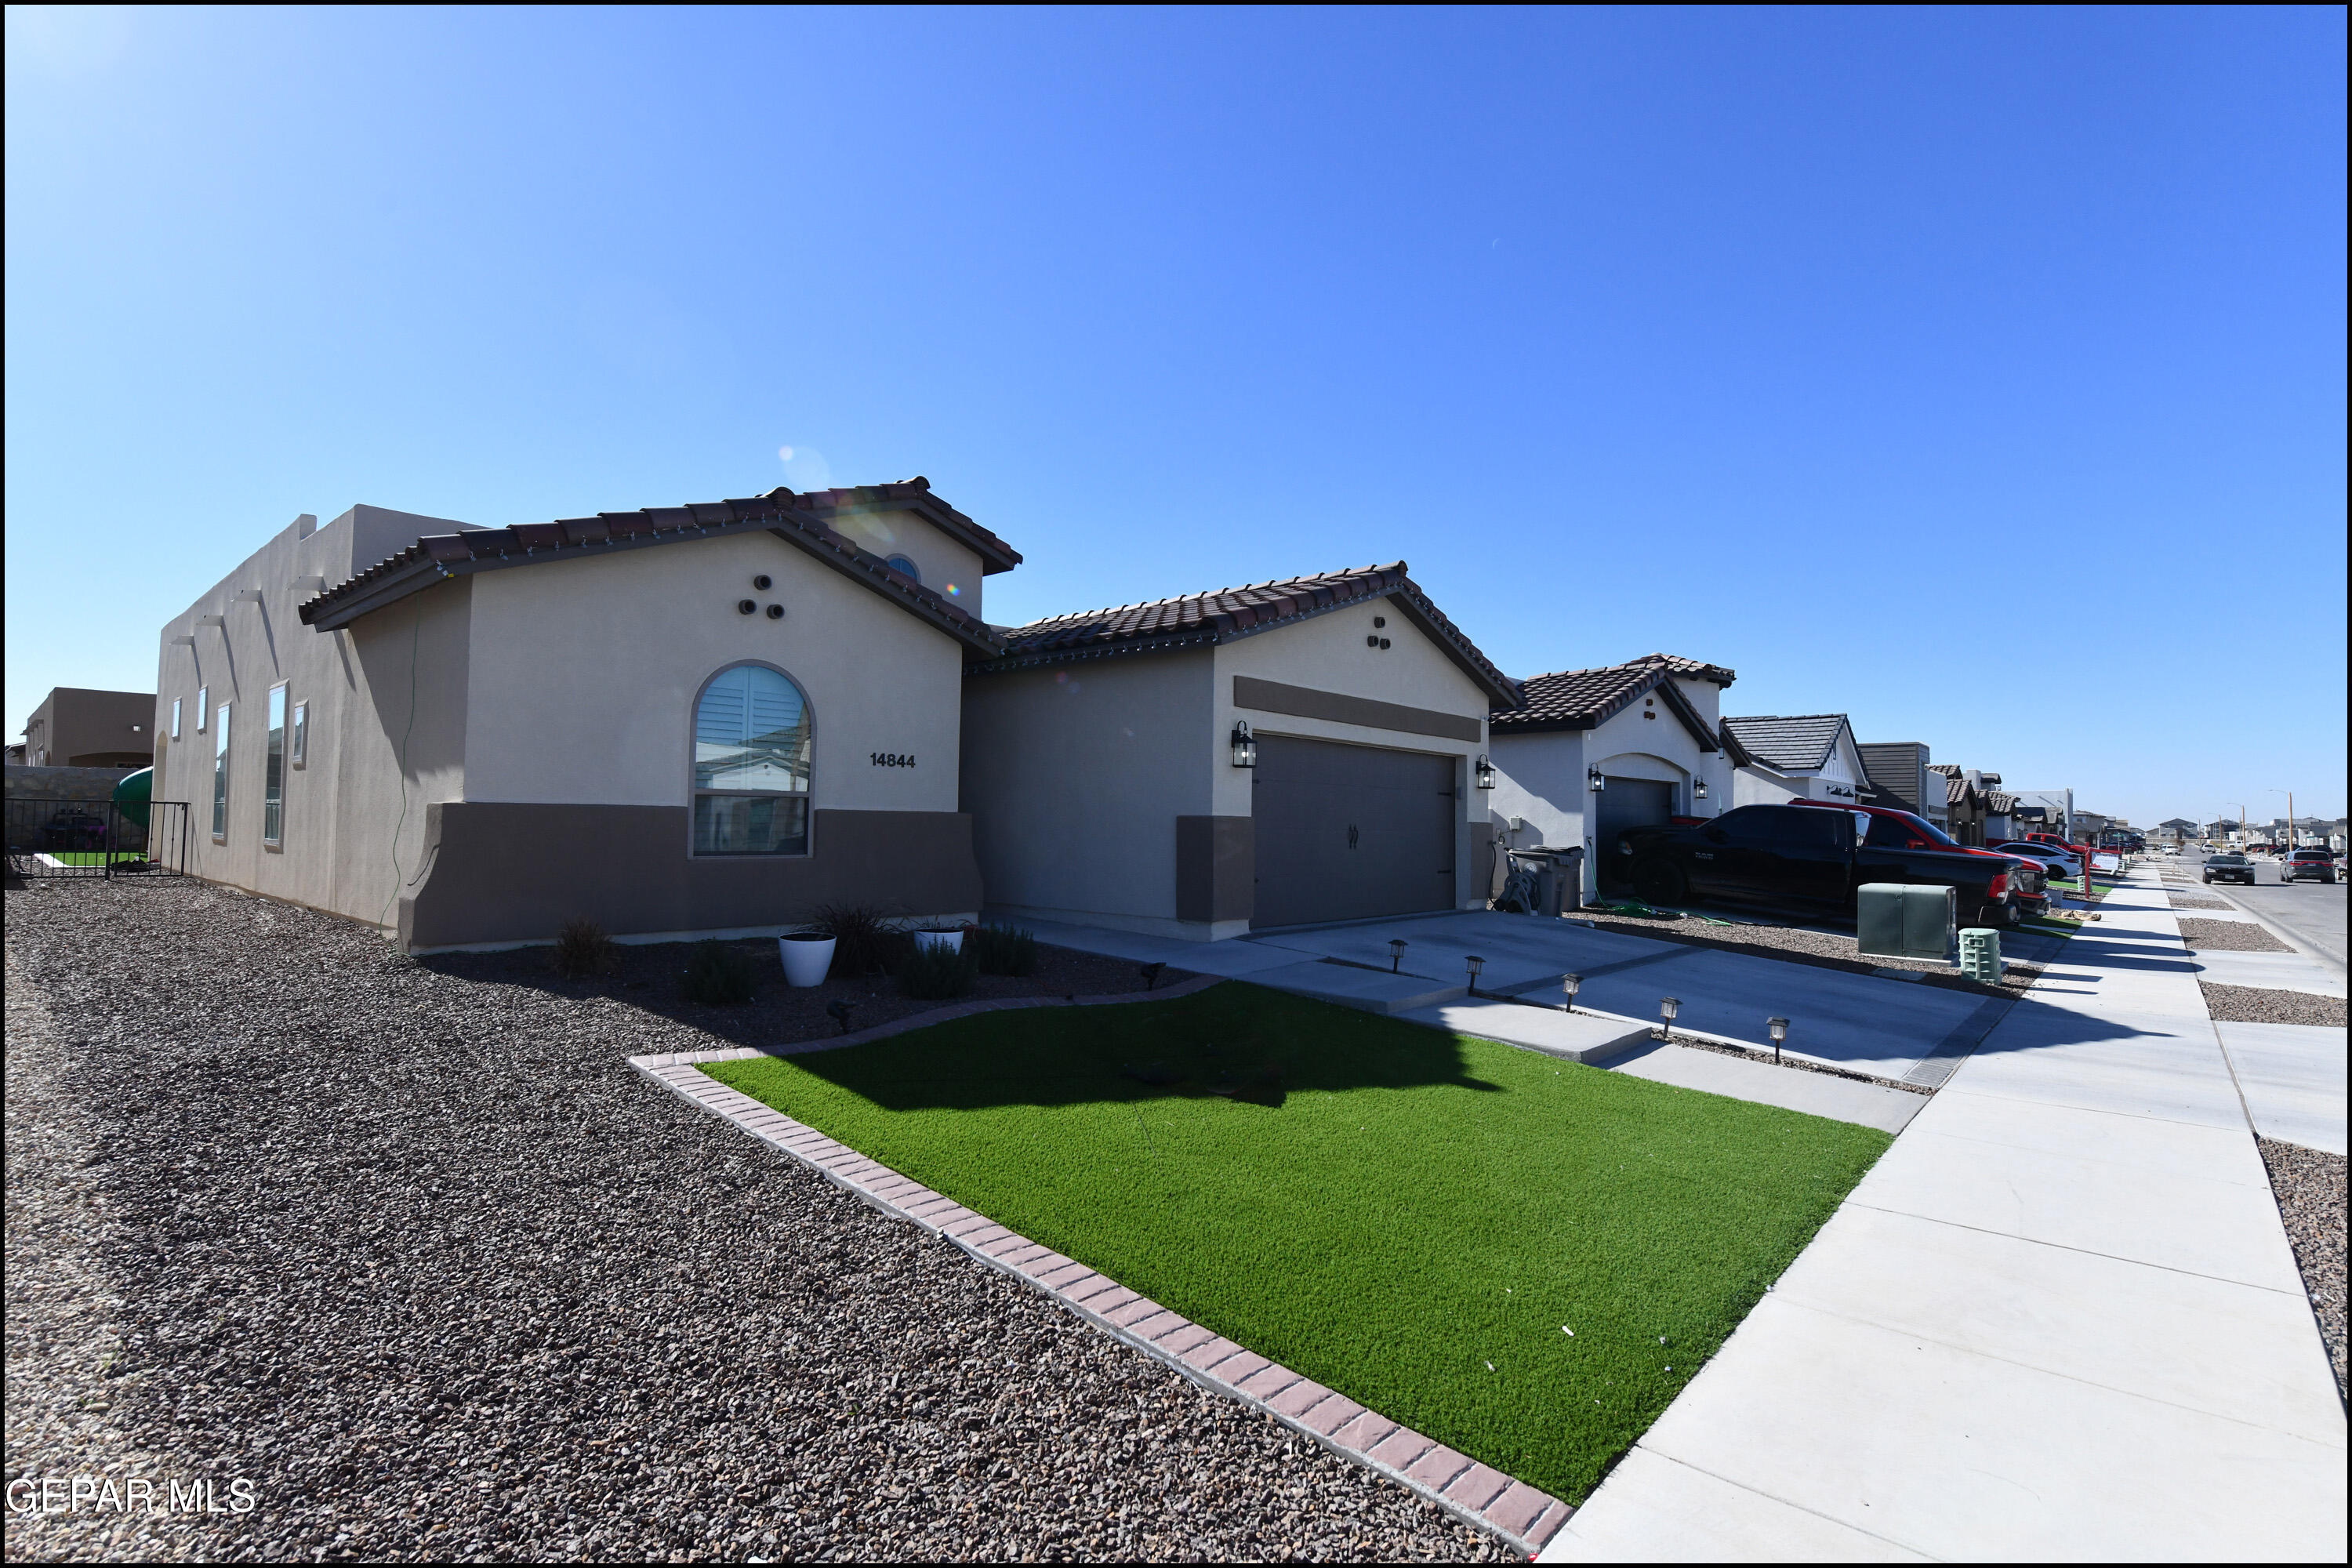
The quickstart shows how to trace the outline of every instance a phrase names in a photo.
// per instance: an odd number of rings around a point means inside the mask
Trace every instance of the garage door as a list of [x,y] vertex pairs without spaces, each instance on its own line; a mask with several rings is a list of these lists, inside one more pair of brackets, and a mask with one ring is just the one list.
[[1255,926],[1261,928],[1323,922],[1450,909],[1454,901],[1455,758],[1276,736],[1260,736],[1253,791],[1255,849]]
[[1617,834],[1631,827],[1666,825],[1673,812],[1675,785],[1648,780],[1606,776],[1604,789],[1599,794],[1597,817],[1598,830],[1593,849],[1601,879],[1612,888],[1621,880],[1625,868],[1615,850]]

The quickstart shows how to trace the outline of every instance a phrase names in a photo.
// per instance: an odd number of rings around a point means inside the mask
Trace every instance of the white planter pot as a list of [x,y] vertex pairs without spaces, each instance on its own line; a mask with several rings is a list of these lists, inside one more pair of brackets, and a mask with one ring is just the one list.
[[778,938],[780,955],[788,985],[798,988],[814,987],[824,981],[835,954],[836,939],[829,936],[812,934],[789,934]]
[[942,948],[951,952],[960,952],[964,933],[960,930],[944,931],[918,931],[912,933],[917,949]]

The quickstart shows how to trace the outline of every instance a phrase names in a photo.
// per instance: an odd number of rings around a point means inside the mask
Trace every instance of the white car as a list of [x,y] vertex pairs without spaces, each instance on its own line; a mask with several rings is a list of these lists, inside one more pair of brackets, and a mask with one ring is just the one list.
[[2051,877],[2078,881],[2083,874],[2080,858],[2067,850],[2050,844],[2029,841],[2014,841],[1988,846],[1996,853],[2018,856],[2037,860],[2049,867]]

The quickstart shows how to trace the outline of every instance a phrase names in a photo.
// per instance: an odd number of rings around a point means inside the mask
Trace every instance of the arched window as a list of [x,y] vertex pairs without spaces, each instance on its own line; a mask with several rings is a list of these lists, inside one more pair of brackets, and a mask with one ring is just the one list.
[[797,855],[808,852],[811,720],[803,693],[791,679],[768,667],[745,664],[723,669],[706,684],[696,709],[693,773],[693,852],[698,855]]

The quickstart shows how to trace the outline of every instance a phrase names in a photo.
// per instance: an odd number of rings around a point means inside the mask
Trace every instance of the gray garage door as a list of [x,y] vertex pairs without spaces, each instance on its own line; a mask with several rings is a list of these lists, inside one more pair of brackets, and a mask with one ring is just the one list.
[[1601,879],[1612,887],[1621,882],[1626,868],[1615,848],[1617,834],[1627,828],[1666,824],[1673,813],[1675,786],[1667,783],[1608,776],[1605,788],[1598,795],[1597,835],[1593,848]]
[[1444,910],[1454,901],[1454,758],[1275,736],[1261,736],[1253,794],[1255,848],[1255,927],[1275,927]]

